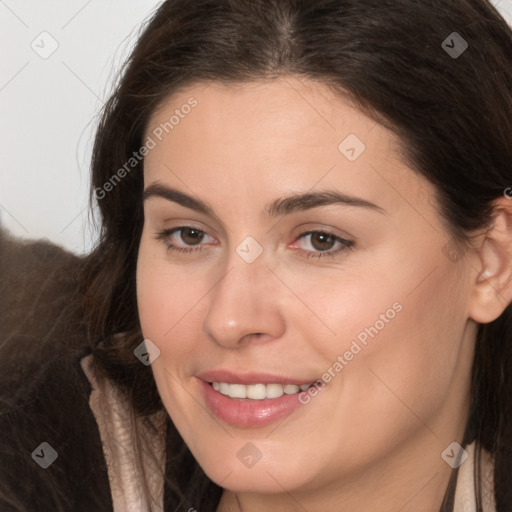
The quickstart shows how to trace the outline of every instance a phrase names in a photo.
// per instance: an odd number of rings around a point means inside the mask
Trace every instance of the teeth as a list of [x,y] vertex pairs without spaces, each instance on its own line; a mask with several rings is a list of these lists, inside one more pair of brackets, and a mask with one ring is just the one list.
[[269,398],[277,398],[281,397],[284,393],[284,389],[282,385],[278,384],[267,384],[266,387],[266,397]]
[[[299,387],[299,386],[292,384],[288,384],[283,387],[283,389],[285,394],[293,394],[298,392],[300,388]],[[309,388],[309,385],[305,385],[308,386]]]
[[264,384],[253,384],[255,385],[250,385],[244,386],[246,389],[246,397],[252,399],[257,400],[261,400],[265,398],[266,398],[266,385]]
[[228,393],[230,397],[235,398],[245,398],[247,397],[247,393],[246,386],[245,386],[241,384],[228,384]]
[[278,398],[285,394],[293,394],[298,393],[300,389],[303,391],[309,388],[312,384],[307,384],[299,386],[292,384],[280,385],[282,384],[255,384],[249,385],[225,383],[213,382],[212,385],[214,389],[224,395],[234,398],[246,398],[256,400],[262,400],[266,398]]

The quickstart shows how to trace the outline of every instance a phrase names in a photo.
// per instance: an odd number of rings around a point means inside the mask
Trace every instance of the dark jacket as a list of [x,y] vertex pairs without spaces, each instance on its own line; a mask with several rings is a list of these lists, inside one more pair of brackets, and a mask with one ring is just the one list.
[[[97,424],[88,403],[91,387],[78,362],[89,352],[85,332],[76,312],[76,287],[77,269],[80,258],[45,241],[21,242],[0,230],[0,511],[112,511],[112,504],[107,471]],[[44,470],[43,466],[51,460],[52,452],[43,442],[48,443],[57,454],[57,458]]]

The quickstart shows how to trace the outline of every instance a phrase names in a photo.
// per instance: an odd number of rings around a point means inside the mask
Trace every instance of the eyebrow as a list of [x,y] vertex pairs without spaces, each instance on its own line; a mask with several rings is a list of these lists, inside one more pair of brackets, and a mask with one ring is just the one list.
[[[276,217],[327,205],[341,204],[349,206],[367,208],[382,213],[388,213],[385,209],[367,200],[335,191],[329,191],[311,193],[297,194],[287,197],[278,199],[265,207],[265,213],[270,217]],[[173,188],[157,183],[153,183],[146,188],[143,193],[143,200],[145,201],[152,197],[160,197],[179,204],[185,207],[214,218],[218,218],[210,205],[199,199],[193,197]]]

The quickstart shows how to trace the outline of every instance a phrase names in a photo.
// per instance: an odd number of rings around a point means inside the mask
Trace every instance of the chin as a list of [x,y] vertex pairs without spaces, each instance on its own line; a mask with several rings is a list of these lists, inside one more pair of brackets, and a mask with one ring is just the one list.
[[282,493],[285,488],[288,492],[304,486],[312,476],[307,474],[303,462],[291,461],[286,456],[279,460],[265,461],[264,456],[251,467],[246,467],[238,458],[235,451],[234,456],[227,456],[224,452],[212,454],[205,458],[197,459],[203,470],[210,479],[218,485],[233,492],[246,492],[260,494],[271,494]]

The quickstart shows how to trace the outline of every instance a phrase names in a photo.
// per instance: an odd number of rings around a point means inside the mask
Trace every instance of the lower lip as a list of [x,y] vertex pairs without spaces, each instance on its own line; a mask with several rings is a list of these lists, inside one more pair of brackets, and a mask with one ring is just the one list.
[[258,400],[233,398],[222,394],[216,390],[208,383],[198,379],[203,391],[206,404],[215,416],[224,421],[230,424],[243,427],[257,427],[271,424],[282,419],[299,407],[303,405],[299,400],[299,393],[288,395],[285,394],[278,398]]

